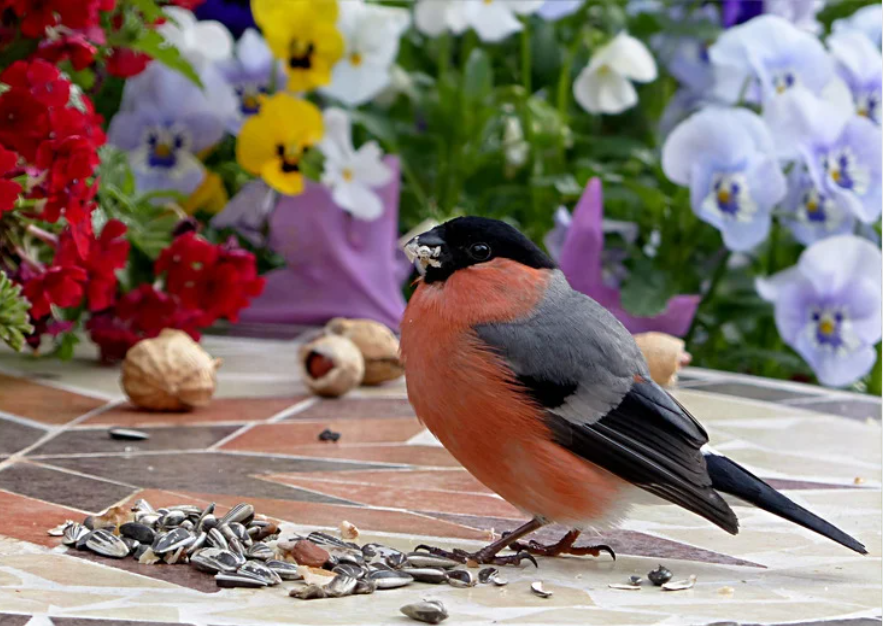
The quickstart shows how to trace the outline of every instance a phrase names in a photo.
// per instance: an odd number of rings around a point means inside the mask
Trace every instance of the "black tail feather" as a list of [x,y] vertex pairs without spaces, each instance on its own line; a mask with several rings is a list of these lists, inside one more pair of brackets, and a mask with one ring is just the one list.
[[864,545],[826,521],[798,505],[757,477],[731,460],[716,454],[707,454],[705,458],[708,471],[714,489],[737,497],[759,508],[813,531],[861,554],[868,554]]

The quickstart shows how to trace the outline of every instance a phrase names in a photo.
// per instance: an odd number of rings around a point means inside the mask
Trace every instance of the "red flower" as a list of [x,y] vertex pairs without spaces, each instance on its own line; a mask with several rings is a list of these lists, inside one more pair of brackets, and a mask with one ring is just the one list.
[[129,324],[115,316],[114,311],[109,311],[103,314],[94,315],[89,319],[85,326],[90,333],[90,339],[99,346],[102,361],[109,363],[119,362],[125,358],[126,352],[142,338],[131,329]]
[[41,144],[37,152],[36,165],[48,171],[46,182],[48,183],[50,192],[61,190],[77,180],[87,179],[92,176],[100,161],[94,146],[90,140],[81,136],[72,136],[61,139],[46,141]]
[[38,146],[50,133],[50,120],[47,107],[26,92],[19,90],[12,90],[0,95],[0,143],[17,151],[28,161],[32,161],[35,157]]
[[205,0],[170,0],[169,4],[177,6],[188,10],[193,11],[205,2]]
[[53,64],[41,59],[35,59],[31,61],[17,61],[3,71],[0,75],[0,82],[10,86],[13,91],[22,90],[26,91],[46,106],[65,107],[69,102],[71,83],[63,78],[59,70]]
[[30,38],[37,38],[42,36],[47,27],[54,26],[57,22],[52,0],[12,0],[12,10],[21,20],[21,30],[23,35]]
[[238,312],[248,306],[249,300],[262,292],[265,284],[265,279],[257,275],[255,258],[253,253],[227,245],[223,251],[218,263],[212,267],[207,279],[199,282],[200,292],[200,301],[205,312],[200,324],[207,326],[222,317],[234,322],[238,320]]
[[94,107],[91,101],[83,95],[82,102],[85,110],[81,111],[74,108],[61,108],[52,110],[50,119],[55,139],[65,138],[73,136],[82,136],[88,138],[94,147],[98,148],[106,143],[106,136],[101,127],[103,120],[102,116],[94,111]]
[[[13,210],[17,199],[22,190],[21,184],[5,178],[0,178],[0,217],[5,212]],[[0,145],[0,176],[4,176],[16,169],[18,160],[18,155],[14,152],[8,150]]]
[[166,290],[170,293],[179,296],[183,305],[187,308],[194,309],[200,308],[200,291],[198,283],[206,277],[208,271],[215,263],[219,254],[218,248],[191,231],[174,239],[171,245],[162,251],[155,264],[155,272],[159,274],[166,273]]
[[[95,203],[92,199],[97,191],[97,183],[89,184],[80,179],[60,190],[48,192],[47,200],[43,210],[42,219],[54,223],[58,221],[62,215],[67,219],[68,223],[74,225],[88,218],[95,207]],[[75,238],[79,235],[74,234]]]
[[53,40],[43,40],[35,53],[38,58],[44,59],[54,64],[66,59],[70,59],[71,64],[75,70],[80,71],[90,66],[94,61],[97,49],[82,33],[74,32]]
[[122,78],[127,78],[140,74],[151,60],[149,56],[143,53],[126,48],[113,47],[106,61],[106,69],[110,75]]
[[[125,237],[127,226],[119,220],[111,220],[106,223],[98,239],[93,237],[90,220],[86,220],[75,226],[65,229],[59,237],[59,242],[54,261],[56,265],[79,266],[88,272],[88,280],[86,291],[90,311],[99,311],[109,308],[116,300],[117,283],[116,270],[124,268],[127,262],[130,245]],[[78,229],[82,231],[82,236],[89,243],[85,251],[81,251],[74,238]]]
[[38,319],[50,313],[50,305],[54,304],[62,308],[76,306],[81,302],[83,295],[83,284],[87,278],[87,272],[80,267],[62,266],[54,266],[25,282],[22,292],[31,304],[31,315],[34,319]]

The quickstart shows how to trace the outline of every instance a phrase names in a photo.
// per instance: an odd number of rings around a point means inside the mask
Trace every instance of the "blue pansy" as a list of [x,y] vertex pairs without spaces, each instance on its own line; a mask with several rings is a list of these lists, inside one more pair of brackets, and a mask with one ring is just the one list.
[[879,125],[881,121],[881,98],[883,90],[883,54],[861,33],[848,31],[833,35],[828,40],[828,46],[835,61],[837,73],[847,85],[853,97],[856,111],[859,115],[866,117]]
[[789,227],[797,240],[806,245],[831,236],[853,232],[855,217],[844,208],[829,194],[818,188],[806,167],[801,164],[793,168],[789,178],[789,189],[783,205],[786,212],[784,221]]
[[668,178],[681,185],[690,187],[692,208],[699,218],[720,230],[726,247],[738,251],[748,251],[766,238],[770,228],[772,207],[784,197],[786,190],[785,179],[775,159],[771,137],[761,119],[751,111],[736,108],[708,107],[693,115],[676,127],[668,137],[663,147],[662,166]]
[[881,339],[881,251],[872,243],[851,235],[840,235],[815,243],[803,252],[796,266],[757,282],[757,289],[761,296],[774,303],[776,325],[783,340],[798,352],[811,367],[823,384],[834,386],[847,385],[866,375],[872,369],[877,357],[874,347]]
[[832,29],[833,33],[856,32],[861,33],[868,38],[875,47],[880,48],[883,43],[883,6],[879,2],[860,8],[849,17],[837,20],[832,25]]

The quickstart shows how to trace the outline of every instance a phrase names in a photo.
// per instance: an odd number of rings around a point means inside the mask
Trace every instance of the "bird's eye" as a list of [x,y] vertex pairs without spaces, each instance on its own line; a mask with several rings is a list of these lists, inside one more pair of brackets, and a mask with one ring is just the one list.
[[491,257],[491,249],[487,244],[481,243],[476,243],[469,247],[469,255],[474,259],[478,261],[484,261]]

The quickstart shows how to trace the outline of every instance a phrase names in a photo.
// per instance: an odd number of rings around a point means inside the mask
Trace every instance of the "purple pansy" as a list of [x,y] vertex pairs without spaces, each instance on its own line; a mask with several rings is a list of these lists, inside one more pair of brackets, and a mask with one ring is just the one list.
[[213,217],[211,221],[211,227],[218,229],[230,228],[237,231],[239,235],[257,247],[265,245],[264,231],[268,217],[275,206],[279,194],[260,179],[247,182],[234,197],[227,204],[222,211]]
[[769,231],[772,207],[784,197],[786,190],[785,179],[775,159],[772,140],[762,120],[751,111],[734,108],[708,107],[693,115],[676,127],[668,137],[663,147],[662,166],[668,178],[678,184],[690,187],[692,208],[699,218],[720,230],[725,244],[730,250],[747,251],[765,239]]
[[551,21],[556,21],[573,14],[583,5],[584,0],[546,0],[544,4],[539,9],[537,13],[541,18]]
[[722,15],[724,26],[728,28],[748,21],[764,13],[780,16],[801,29],[809,32],[816,33],[820,30],[820,25],[816,18],[817,13],[824,5],[824,0],[722,0]]
[[194,11],[197,18],[201,20],[214,20],[223,23],[235,37],[239,37],[247,29],[257,27],[252,14],[250,0],[207,0],[199,6]]
[[803,252],[796,266],[757,282],[757,289],[762,297],[774,303],[776,325],[783,340],[798,352],[810,366],[824,385],[845,386],[868,374],[877,358],[874,346],[881,340],[881,252],[876,246],[865,240],[851,235],[840,235],[815,243]]
[[[712,40],[679,34],[660,33],[651,39],[651,46],[667,69],[683,86],[695,92],[702,92],[713,86],[715,78],[708,51]],[[677,4],[667,10],[667,15],[672,21],[683,23],[685,31],[693,27],[704,31],[720,23],[718,7],[707,5],[694,9],[690,6]]]
[[210,96],[181,74],[155,62],[140,76],[127,82],[122,109],[112,118],[107,138],[111,144],[127,152],[138,192],[170,190],[190,195],[199,185],[205,177],[204,167],[195,155],[220,141],[224,134],[225,119],[217,113],[217,105],[209,101]]
[[872,44],[879,48],[883,42],[883,8],[879,2],[857,9],[851,16],[846,18],[835,20],[832,25],[832,30],[834,33],[853,32],[858,32],[862,34],[870,40]]
[[[657,331],[682,336],[688,332],[700,299],[697,295],[680,295],[670,299],[664,312],[654,317],[637,317],[627,312],[622,306],[619,288],[605,283],[605,278],[612,284],[615,275],[605,271],[605,253],[602,185],[599,179],[593,178],[588,183],[570,218],[570,224],[566,226],[565,212],[559,212],[556,226],[557,234],[552,234],[547,246],[551,241],[550,252],[556,248],[556,241],[560,240],[560,251],[557,259],[560,267],[573,288],[590,296],[616,316],[631,333]],[[609,256],[608,261],[616,260]]]
[[849,31],[832,35],[827,42],[835,61],[837,73],[847,85],[853,97],[856,113],[871,120],[879,125],[881,121],[881,99],[883,99],[883,58],[880,51],[861,33]]
[[740,96],[751,102],[767,101],[799,84],[817,95],[821,95],[835,76],[832,60],[817,37],[799,29],[783,18],[773,15],[764,15],[724,32],[709,49],[709,56],[716,69],[716,91],[719,97],[729,102],[735,102]]
[[855,217],[833,199],[831,195],[818,188],[804,165],[798,163],[789,176],[789,189],[783,205],[788,214],[783,220],[789,227],[797,240],[807,246],[819,240],[836,235],[850,233],[854,230]]
[[235,57],[221,61],[217,64],[217,68],[236,93],[237,109],[228,126],[231,133],[237,134],[246,118],[258,112],[262,98],[272,91],[284,87],[286,83],[285,69],[282,63],[274,58],[263,37],[255,29],[247,29],[235,46]]

